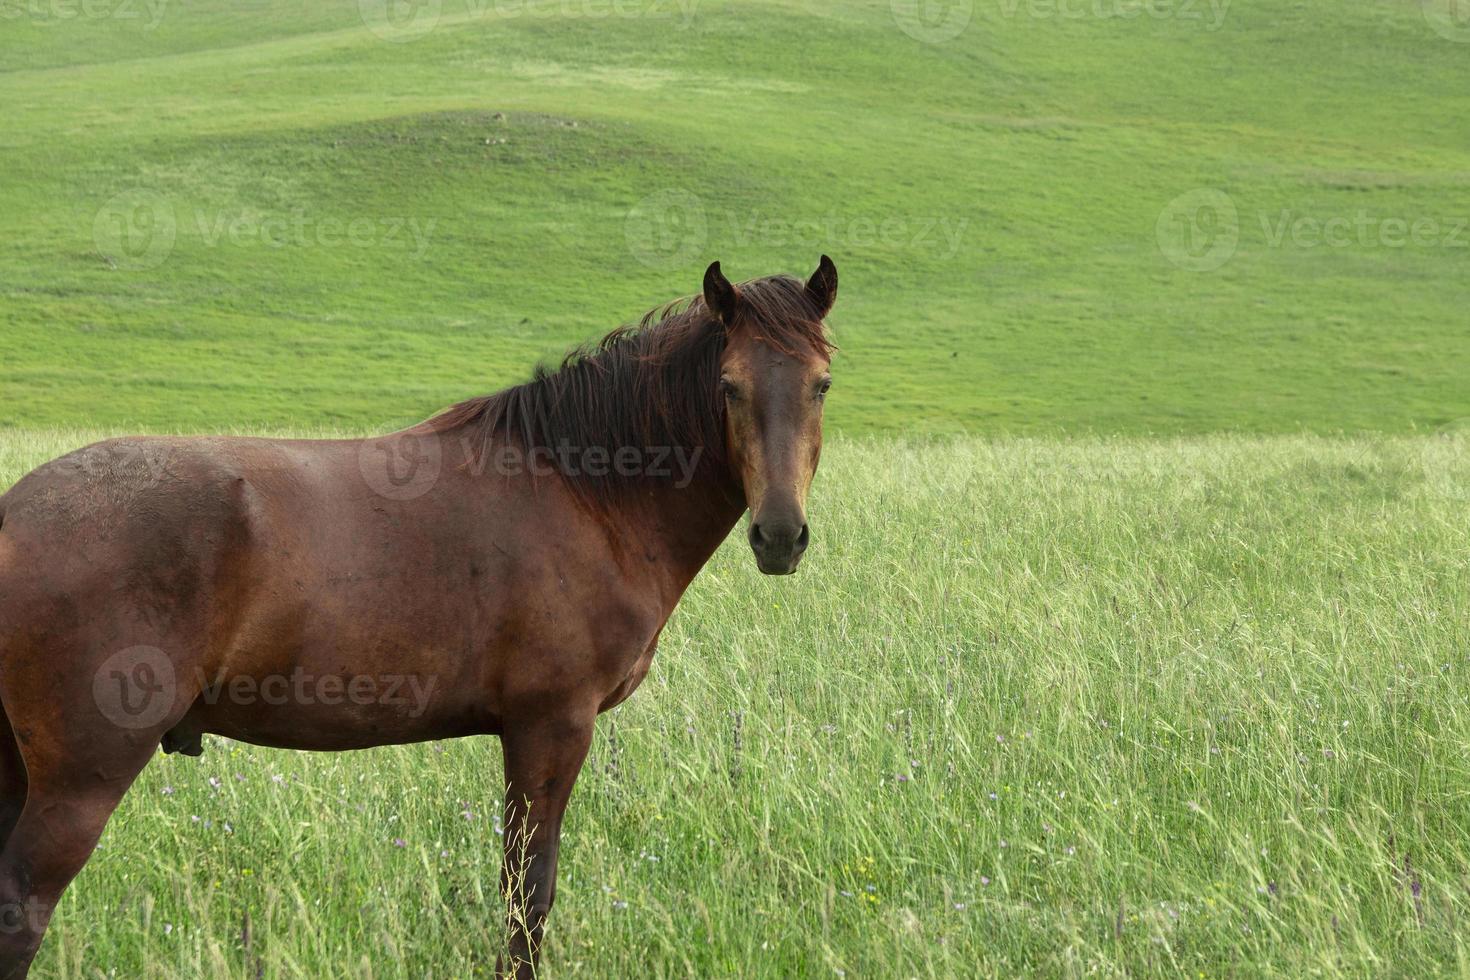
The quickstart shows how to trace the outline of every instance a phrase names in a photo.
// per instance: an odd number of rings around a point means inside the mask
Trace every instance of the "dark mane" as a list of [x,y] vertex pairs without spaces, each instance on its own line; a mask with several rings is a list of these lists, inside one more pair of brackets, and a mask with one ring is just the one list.
[[[414,427],[414,431],[465,434],[480,466],[497,445],[513,445],[525,453],[569,447],[577,452],[599,447],[610,455],[625,446],[647,453],[658,450],[698,452],[699,467],[726,467],[724,404],[718,393],[719,365],[726,343],[727,331],[698,295],[653,309],[636,324],[620,327],[596,342],[573,348],[556,367],[537,366],[530,381],[458,404]],[[760,340],[788,353],[812,350],[826,357],[836,348],[826,338],[819,312],[800,279],[774,275],[738,284],[742,309],[734,330],[753,330]],[[605,508],[620,490],[646,480],[666,479],[659,473],[620,474],[611,466],[601,475],[559,468],[563,477],[587,503]]]

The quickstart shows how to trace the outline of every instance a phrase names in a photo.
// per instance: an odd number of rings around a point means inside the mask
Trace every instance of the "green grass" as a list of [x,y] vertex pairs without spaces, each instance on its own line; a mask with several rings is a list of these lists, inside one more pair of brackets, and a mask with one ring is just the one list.
[[[1470,521],[1470,444],[1464,437],[1213,437],[1172,440],[835,439],[812,496],[815,549],[794,579],[763,579],[735,538],[696,581],[667,630],[649,679],[629,703],[605,717],[570,810],[547,956],[548,976],[835,975],[1431,976],[1467,972],[1465,870],[1470,859]],[[202,759],[158,756],[129,795],[54,920],[38,976],[247,976],[294,977],[475,976],[497,936],[499,746],[485,738],[354,754],[296,755],[210,739]],[[0,486],[85,436],[17,432],[0,440]],[[251,954],[239,938],[249,915]]]
[[[375,1],[0,0],[0,486],[100,431],[378,431],[526,376],[531,364],[694,288],[713,258],[735,277],[810,270],[824,250],[841,268],[831,442],[811,505],[816,548],[794,580],[762,579],[736,536],[688,592],[642,691],[604,720],[570,812],[546,965],[551,976],[1470,975],[1462,916],[1470,912],[1470,661],[1470,439],[1470,279],[1470,49],[1433,29],[1446,0],[1108,3],[976,2],[969,27],[947,43],[924,43],[898,26],[909,0],[625,3],[444,1],[434,29],[403,44],[383,39]],[[36,976],[451,977],[484,974],[497,938],[499,750],[492,738],[335,756],[276,753],[213,738],[202,760],[162,756],[145,772],[56,916]]]
[[[958,38],[928,45],[902,31],[889,2],[644,4],[516,3],[444,0],[436,29],[408,43],[386,42],[364,25],[373,2],[193,2],[0,0],[0,153],[6,210],[0,268],[0,427],[100,425],[205,431],[222,427],[397,424],[524,376],[533,362],[697,287],[704,264],[717,257],[734,276],[810,271],[822,250],[837,257],[844,283],[834,324],[843,347],[829,420],[842,432],[1142,433],[1403,431],[1435,427],[1470,414],[1467,258],[1470,254],[1470,149],[1466,47],[1437,34],[1415,1],[1155,4],[1149,17],[1130,4],[981,3]],[[1238,244],[1226,264],[1205,272],[1174,264],[1183,228],[1205,249],[1225,217],[1169,207],[1181,193],[1218,188],[1236,210]],[[1278,239],[1281,217],[1368,224],[1339,246],[1319,244],[1310,227]],[[1390,222],[1430,222],[1416,244]]]

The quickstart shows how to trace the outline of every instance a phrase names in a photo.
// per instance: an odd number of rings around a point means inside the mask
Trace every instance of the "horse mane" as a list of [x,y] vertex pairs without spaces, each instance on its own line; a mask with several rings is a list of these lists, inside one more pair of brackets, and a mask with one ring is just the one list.
[[[637,323],[618,327],[596,342],[573,347],[557,366],[538,365],[527,382],[456,404],[411,429],[419,433],[462,433],[482,465],[497,444],[513,445],[526,454],[569,446],[578,451],[599,447],[610,455],[622,447],[695,453],[699,467],[728,467],[723,399],[718,392],[720,362],[730,331],[753,330],[756,339],[791,355],[804,349],[828,356],[836,347],[827,339],[819,310],[801,280],[786,276],[771,276],[739,284],[740,310],[730,330],[707,308],[702,296],[686,297],[652,309]],[[644,472],[629,477],[608,466],[601,474],[558,470],[576,494],[595,509],[607,509],[619,494],[647,481],[673,478]]]

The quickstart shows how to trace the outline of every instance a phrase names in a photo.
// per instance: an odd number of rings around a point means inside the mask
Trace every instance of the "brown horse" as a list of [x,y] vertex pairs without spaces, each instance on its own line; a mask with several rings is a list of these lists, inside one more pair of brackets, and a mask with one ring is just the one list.
[[0,500],[0,978],[25,976],[61,892],[87,861],[113,809],[157,748],[199,754],[204,732],[272,747],[335,751],[493,732],[501,737],[506,780],[503,888],[511,911],[501,971],[531,976],[553,898],[561,820],[600,713],[627,699],[648,672],[658,634],[691,581],[748,507],[750,544],[762,573],[792,573],[808,543],[804,500],[817,466],[831,351],[822,322],[836,298],[837,271],[826,255],[809,281],[775,275],[734,286],[711,264],[699,298],[652,313],[521,385],[461,404],[402,433],[375,439],[319,441],[218,438],[115,439],[73,452],[28,474]]

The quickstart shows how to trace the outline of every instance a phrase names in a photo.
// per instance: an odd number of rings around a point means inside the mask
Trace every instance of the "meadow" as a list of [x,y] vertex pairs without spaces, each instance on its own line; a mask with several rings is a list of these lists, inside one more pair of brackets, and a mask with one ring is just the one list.
[[[1470,889],[1470,564],[1470,441],[1463,437],[1213,437],[1177,439],[837,439],[826,455],[811,505],[815,548],[794,578],[762,578],[737,534],[694,584],[666,632],[650,679],[628,703],[605,716],[570,808],[544,972],[547,976],[1422,976],[1466,973]],[[204,757],[157,756],[116,813],[97,853],[61,903],[36,976],[455,977],[487,974],[498,930],[500,751],[492,737],[348,754],[280,753],[209,737]],[[0,485],[89,436],[70,432],[0,438]]]
[[[1256,0],[1070,0],[717,2],[713,0],[320,0],[0,0],[0,157],[7,232],[0,241],[0,427],[91,426],[201,430],[250,425],[391,427],[524,377],[531,364],[697,288],[705,265],[718,258],[732,278],[810,271],[825,250],[846,283],[833,320],[843,347],[830,423],[845,432],[1180,433],[1428,430],[1469,415],[1470,130],[1470,87],[1448,0]],[[945,19],[969,14],[952,38]]]
[[[526,376],[532,365],[694,289],[714,259],[734,278],[809,271],[826,251],[840,268],[828,447],[811,503],[814,549],[793,579],[761,578],[737,534],[687,593],[641,691],[604,718],[569,812],[543,973],[549,976],[1470,976],[1470,660],[1470,277],[1470,31],[1452,0],[954,0],[418,0],[0,0],[0,490],[39,463],[109,432],[382,433]],[[202,759],[160,755],[139,780],[55,917],[34,977],[455,977],[489,975],[500,930],[499,745],[489,737],[334,756],[268,751],[211,737]]]

